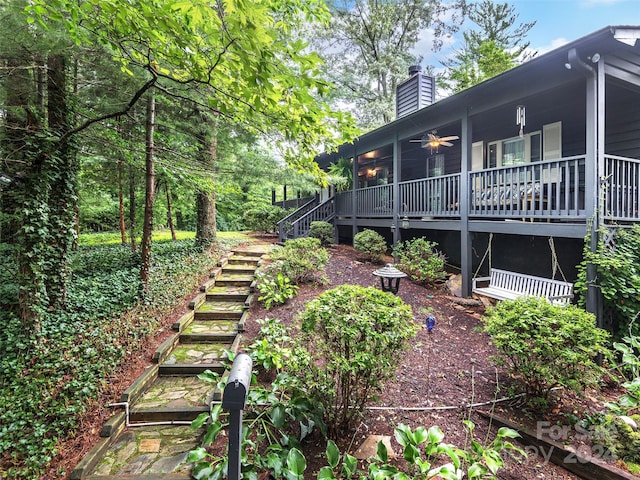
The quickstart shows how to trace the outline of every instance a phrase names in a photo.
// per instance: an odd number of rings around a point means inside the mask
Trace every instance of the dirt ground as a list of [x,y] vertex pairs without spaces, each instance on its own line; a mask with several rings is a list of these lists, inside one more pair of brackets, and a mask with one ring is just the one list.
[[[392,446],[396,453],[403,453],[393,439],[393,429],[400,422],[413,427],[439,425],[445,433],[445,441],[462,447],[468,442],[461,421],[468,418],[476,424],[475,438],[483,444],[490,429],[488,422],[478,411],[490,411],[492,399],[507,397],[507,376],[491,364],[490,358],[495,352],[487,336],[478,330],[484,305],[461,305],[460,300],[450,294],[446,286],[435,289],[426,288],[405,279],[401,281],[398,295],[413,308],[415,321],[423,326],[427,315],[436,316],[436,326],[430,334],[424,326],[413,341],[411,349],[403,354],[399,361],[397,378],[385,386],[378,401],[373,404],[352,438],[342,439],[339,446],[353,454],[369,434],[392,436]],[[172,323],[186,312],[187,304],[199,292],[195,290],[178,308],[160,322],[158,334],[132,353],[119,370],[112,375],[104,395],[92,405],[79,427],[77,436],[59,444],[59,455],[53,460],[48,474],[42,479],[66,479],[76,465],[97,442],[100,429],[112,412],[106,405],[117,400],[122,392],[149,366],[155,349],[171,332]],[[371,273],[384,264],[376,265],[360,261],[352,247],[340,245],[331,247],[331,260],[326,270],[328,285],[303,285],[297,296],[284,305],[266,310],[256,301],[252,305],[243,344],[248,345],[259,331],[256,320],[269,317],[291,324],[307,302],[325,290],[346,283],[368,286],[379,286],[379,280]],[[494,410],[506,417],[526,423],[534,432],[538,421],[567,424],[567,415],[601,410],[604,399],[592,392],[582,397],[559,395],[557,406],[550,413],[543,415],[525,410],[518,400],[499,402]],[[548,462],[532,447],[519,445],[530,453],[524,463],[508,460],[506,468],[499,473],[498,478],[507,480],[556,479],[568,480],[580,478]],[[326,445],[323,439],[316,438],[304,447],[308,465],[306,478],[311,479],[320,467],[326,465],[324,453]],[[468,404],[484,404],[472,409],[468,408]]]

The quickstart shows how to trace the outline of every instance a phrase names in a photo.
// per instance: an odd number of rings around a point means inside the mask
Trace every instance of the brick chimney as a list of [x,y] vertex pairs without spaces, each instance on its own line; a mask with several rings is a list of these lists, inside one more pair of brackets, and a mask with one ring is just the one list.
[[413,65],[409,67],[409,79],[399,85],[396,90],[396,118],[400,118],[416,111],[435,102],[435,79],[422,73],[420,65]]

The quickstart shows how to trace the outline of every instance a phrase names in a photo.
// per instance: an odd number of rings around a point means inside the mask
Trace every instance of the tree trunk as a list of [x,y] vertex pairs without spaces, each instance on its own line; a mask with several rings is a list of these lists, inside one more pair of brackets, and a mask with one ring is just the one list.
[[[125,219],[124,196],[124,160],[122,151],[118,151],[117,173],[118,179],[118,191],[119,213],[119,225],[121,236],[121,243],[123,246],[127,244]],[[121,118],[117,117],[117,132],[119,136],[122,136],[122,125]]]
[[[17,281],[18,285],[17,312],[21,320],[25,335],[38,330],[41,310],[47,303],[43,272],[42,251],[47,240],[37,233],[48,218],[46,196],[48,192],[44,179],[37,171],[39,163],[35,163],[37,144],[26,141],[41,129],[34,106],[37,98],[31,59],[27,57],[16,56],[6,59],[6,73],[4,77],[4,88],[6,105],[4,123],[4,153],[2,170],[12,179],[12,183],[3,189],[2,202],[4,227],[1,240],[15,246],[18,269]],[[31,215],[23,215],[24,211],[30,211]]]
[[[195,241],[197,245],[206,246],[210,245],[216,241],[216,215],[215,192],[213,189],[209,191],[198,191],[196,202],[197,214],[196,237]],[[200,136],[202,163],[205,168],[211,171],[212,176],[215,172],[215,166],[217,158],[217,119],[214,119],[211,130],[203,129]]]
[[154,143],[155,113],[155,100],[153,92],[149,92],[147,107],[146,138],[145,174],[146,178],[145,204],[142,239],[140,247],[141,263],[140,277],[142,283],[143,297],[147,295],[149,283],[149,275],[151,263],[151,247],[153,227],[153,206],[155,195]]
[[[67,142],[63,142],[56,151],[49,155],[47,163],[51,185],[48,201],[49,211],[50,238],[45,271],[46,276],[45,281],[50,307],[61,307],[66,297],[66,287],[68,276],[67,255],[75,240],[75,208],[77,204],[77,177],[78,167],[74,153]],[[69,115],[66,86],[67,76],[66,59],[62,54],[49,55],[47,63],[47,106],[49,129],[53,137],[61,137],[69,128]]]
[[136,186],[135,177],[135,170],[134,166],[130,166],[129,169],[129,228],[130,234],[131,248],[132,252],[137,252],[136,233],[136,211],[135,209],[136,205],[135,184]]
[[173,219],[172,209],[171,194],[169,183],[168,181],[165,181],[165,187],[167,206],[167,215],[168,225],[170,229],[171,233],[172,240],[175,242],[177,239]]

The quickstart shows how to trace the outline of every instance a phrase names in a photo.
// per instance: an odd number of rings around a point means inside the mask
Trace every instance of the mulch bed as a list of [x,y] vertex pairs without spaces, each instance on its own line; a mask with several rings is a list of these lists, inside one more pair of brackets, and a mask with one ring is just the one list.
[[[398,296],[413,307],[414,321],[424,326],[412,342],[412,347],[400,357],[396,378],[387,384],[351,438],[345,438],[338,442],[342,452],[348,451],[353,454],[369,435],[390,435],[395,453],[402,455],[402,450],[392,437],[396,424],[405,423],[411,427],[439,425],[445,433],[445,442],[462,447],[469,442],[461,421],[468,418],[476,424],[475,439],[483,443],[497,431],[479,411],[490,412],[494,398],[509,397],[508,378],[505,372],[495,367],[489,358],[496,353],[488,336],[479,330],[485,306],[482,302],[468,301],[452,296],[445,284],[438,288],[426,288],[406,279],[401,281]],[[346,283],[367,286],[379,286],[379,279],[371,273],[381,266],[362,261],[351,246],[338,245],[331,247],[331,258],[326,270],[328,285],[303,285],[296,296],[285,304],[266,310],[259,301],[252,304],[243,343],[249,345],[260,330],[255,320],[275,317],[291,326],[307,302],[327,289]],[[521,398],[497,403],[492,411],[537,433],[538,426],[569,425],[569,417],[602,410],[607,397],[599,392],[586,392],[581,396],[558,391],[552,411],[541,413],[526,409]],[[519,445],[528,451],[529,457],[523,462],[508,460],[506,469],[500,471],[498,477],[502,479],[575,479],[580,478],[566,470],[547,461],[534,446]],[[324,452],[326,446],[324,440],[317,438],[304,446],[308,465],[306,478],[315,478],[315,472],[326,463]],[[436,317],[436,327],[429,334],[424,324],[428,314]],[[567,429],[566,441],[571,442],[573,429]],[[472,409],[467,406],[471,404],[481,404]],[[389,256],[383,262],[393,262]]]

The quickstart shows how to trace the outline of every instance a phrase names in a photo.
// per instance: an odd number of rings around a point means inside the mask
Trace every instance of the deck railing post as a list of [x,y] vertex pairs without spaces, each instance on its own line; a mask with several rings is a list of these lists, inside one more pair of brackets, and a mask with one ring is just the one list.
[[229,411],[228,467],[228,480],[239,480],[241,473],[241,457],[240,453],[242,442],[242,413],[245,407],[246,399],[248,394],[252,373],[252,360],[250,356],[246,354],[238,354],[233,363],[229,376],[228,382],[224,389],[222,401],[222,408]]

